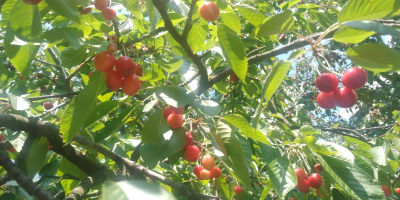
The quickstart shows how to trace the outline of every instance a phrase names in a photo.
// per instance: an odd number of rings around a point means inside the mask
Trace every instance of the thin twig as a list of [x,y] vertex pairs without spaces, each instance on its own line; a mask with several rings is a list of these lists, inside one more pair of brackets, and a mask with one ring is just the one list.
[[66,78],[67,81],[69,82],[81,69],[88,63],[96,56],[96,54],[91,56],[83,62],[79,67]]

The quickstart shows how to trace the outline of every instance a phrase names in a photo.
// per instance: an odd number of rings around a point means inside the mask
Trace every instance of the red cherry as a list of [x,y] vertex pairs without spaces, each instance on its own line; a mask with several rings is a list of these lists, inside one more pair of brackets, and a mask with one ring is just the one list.
[[81,7],[79,8],[79,12],[82,16],[83,15],[87,14],[91,12],[92,8],[87,8],[83,9],[83,7]]
[[108,6],[108,1],[106,0],[94,0],[94,5],[96,9],[101,11],[107,8]]
[[116,11],[114,9],[108,8],[104,8],[106,9],[102,10],[102,15],[104,18],[105,19],[109,21],[111,21],[115,19],[116,17]]
[[296,168],[298,169],[295,169],[296,176],[297,178],[297,182],[302,182],[300,181],[305,180],[306,176],[304,170],[300,168]]
[[259,185],[262,186],[264,184],[261,182],[259,182]]
[[19,79],[22,80],[23,78],[23,76],[21,75],[19,75]]
[[113,42],[117,43],[117,39],[115,35],[112,35],[107,37],[107,41],[111,41],[110,40]]
[[322,172],[323,170],[323,169],[321,165],[322,164],[317,163],[319,164],[314,165],[315,170],[319,172]]
[[308,179],[309,186],[316,189],[320,188],[322,185],[322,178],[318,173],[314,173],[310,175]]
[[93,73],[93,71],[91,71],[88,75],[89,79]]
[[35,5],[39,4],[42,0],[23,0],[24,3],[31,5]]
[[211,2],[206,2],[202,4],[199,10],[201,17],[207,21],[210,22],[217,20],[219,16],[220,12],[218,7],[215,3]]
[[0,142],[3,140],[4,136],[2,133],[0,136]]
[[188,161],[192,162],[196,161],[199,157],[200,153],[200,151],[198,147],[194,145],[189,146],[187,149],[186,148],[184,155],[185,153],[185,157]]
[[210,171],[209,171],[205,169],[203,169],[200,173],[200,178],[201,176],[202,180],[206,180],[210,179]]
[[303,181],[299,182],[298,182],[296,186],[299,191],[305,193],[307,193],[309,190],[309,185],[308,181],[304,179]]
[[52,102],[45,102],[44,105],[45,110],[49,110],[53,108],[54,106]]
[[[396,188],[395,191],[397,194],[400,194],[400,188]],[[0,139],[0,141],[1,141],[1,140]]]
[[107,49],[108,52],[113,53],[117,50],[117,44],[115,42],[111,42],[108,46]]
[[53,79],[57,82],[59,81],[59,78],[57,78]]
[[391,190],[389,186],[385,185],[381,185],[381,189],[383,190],[385,196],[387,197],[391,195]]
[[211,180],[213,178],[219,178],[221,175],[221,171],[218,167],[214,167],[211,171],[210,169],[210,176]]
[[188,132],[186,132],[186,139],[184,148],[188,148],[186,147],[190,146],[194,139],[190,133]]
[[210,155],[205,155],[202,159],[202,164],[204,168],[208,170],[212,170],[214,168],[215,164],[215,162],[212,156]]
[[140,90],[140,85],[141,87],[140,80],[136,77],[138,76],[134,75],[132,76],[126,77],[123,79],[122,88],[123,91],[126,95],[133,96]]
[[351,89],[344,87],[340,88],[338,88],[333,94],[333,99],[335,103],[338,107],[345,108],[349,108],[353,106],[356,102],[357,98],[355,91]]
[[139,76],[143,76],[143,70],[141,65],[140,64],[136,64],[135,73],[135,74]]
[[194,167],[193,172],[196,176],[200,176],[200,173],[203,169],[204,168],[200,165],[198,165]]
[[103,51],[101,52],[95,56],[94,61],[94,65],[98,71],[103,72],[109,71],[110,70],[114,67],[116,63],[116,59],[115,59],[114,55],[106,51]]
[[285,38],[285,34],[281,35],[281,37],[279,39],[279,40],[283,40]]
[[294,198],[290,198],[289,200],[296,200]]
[[324,73],[322,74],[316,78],[315,83],[316,87],[322,92],[328,93],[331,92],[335,91],[338,86],[339,82],[337,76],[331,73]]
[[180,108],[172,107],[174,106],[169,106],[174,113],[178,114],[182,114],[184,112],[185,108],[184,106]]
[[174,129],[181,127],[183,122],[182,116],[179,114],[177,114],[173,113],[169,115],[167,119],[167,122],[170,127]]
[[126,77],[131,76],[135,74],[135,69],[136,65],[135,63],[130,57],[126,56],[121,56],[123,57],[118,58],[116,62],[116,69],[122,76]]
[[327,93],[322,92],[317,95],[316,101],[319,107],[326,109],[330,109],[335,107],[336,104],[335,103],[333,99],[333,92]]
[[241,194],[242,192],[242,187],[240,186],[236,186],[235,189],[234,189],[236,194]]
[[354,90],[357,89],[358,89],[364,86],[368,79],[368,77],[367,73],[364,69],[356,67],[354,68],[350,68],[348,69],[344,72],[341,81],[342,79],[342,84],[346,87]]
[[16,151],[17,150],[13,147],[13,148],[8,149],[6,150],[12,153]]
[[43,77],[43,74],[42,73],[38,73],[37,77],[39,78],[39,79]]
[[238,78],[236,74],[234,73],[233,72],[230,76],[231,81],[236,82],[237,82]]
[[169,107],[168,107],[164,109],[163,112],[164,117],[167,121],[169,115],[173,113],[172,109]]
[[114,70],[111,70],[106,72],[105,77],[107,88],[111,90],[116,91],[122,87],[123,79],[118,72]]

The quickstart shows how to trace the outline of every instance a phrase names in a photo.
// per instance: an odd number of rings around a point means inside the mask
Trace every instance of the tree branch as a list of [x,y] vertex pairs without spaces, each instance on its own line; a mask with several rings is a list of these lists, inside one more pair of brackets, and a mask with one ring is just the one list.
[[189,33],[192,27],[192,16],[195,9],[197,0],[192,0],[190,7],[189,14],[188,12],[188,17],[186,21],[186,24],[183,31],[182,36],[184,40],[187,40],[188,33]]
[[160,33],[167,30],[166,29],[165,27],[160,27],[153,31],[148,34],[146,34],[139,38],[132,40],[126,42],[125,45],[129,46],[130,45],[140,42],[148,38],[155,36]]
[[27,99],[31,101],[41,100],[43,99],[58,98],[63,97],[67,97],[79,94],[79,90],[78,92],[74,92],[70,93],[53,95],[46,95],[35,97],[28,97]]
[[65,80],[69,82],[82,68],[93,59],[96,55],[97,54],[90,56],[89,58],[84,61],[84,63],[83,63],[73,72],[66,78],[67,79]]

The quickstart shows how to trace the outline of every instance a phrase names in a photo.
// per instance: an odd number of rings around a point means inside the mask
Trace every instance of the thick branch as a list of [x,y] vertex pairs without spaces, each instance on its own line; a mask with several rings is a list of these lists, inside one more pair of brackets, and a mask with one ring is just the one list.
[[91,188],[100,183],[101,180],[97,180],[99,179],[94,177],[98,177],[103,175],[102,174],[98,174],[93,177],[88,177],[81,181],[81,183],[70,192],[65,199],[66,200],[80,200],[89,192]]

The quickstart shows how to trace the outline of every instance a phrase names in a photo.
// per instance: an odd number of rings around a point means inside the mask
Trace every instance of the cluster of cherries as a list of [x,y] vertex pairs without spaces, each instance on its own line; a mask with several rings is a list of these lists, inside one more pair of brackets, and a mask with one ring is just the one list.
[[[296,184],[297,189],[301,192],[306,193],[309,191],[309,187],[316,189],[320,188],[322,185],[322,178],[318,173],[314,173],[309,176],[307,180],[306,178],[307,178],[304,170],[300,168],[296,168],[295,171],[297,179],[297,186]],[[323,171],[322,167],[320,164],[316,164],[314,167],[316,171],[320,172]],[[318,195],[323,196],[319,192],[315,190],[316,191]]]
[[[381,185],[381,189],[382,189],[385,196],[387,197],[391,195],[391,190],[389,186],[385,185]],[[400,194],[400,188],[396,188],[395,191],[397,194]]]
[[198,165],[194,167],[193,172],[197,177],[200,180],[207,180],[220,177],[221,176],[221,172],[220,168],[215,166],[215,162],[212,156],[210,155],[205,155],[202,159],[202,165]]
[[[12,153],[16,151],[17,150],[13,147],[13,148],[8,149],[6,150]],[[4,135],[2,133],[0,136],[0,142],[4,139]]]
[[339,82],[337,76],[331,73],[324,73],[317,77],[315,81],[316,87],[321,91],[318,95],[316,99],[317,104],[322,108],[326,109],[330,109],[336,106],[343,108],[349,108],[353,106],[356,102],[357,96],[354,90],[358,89],[364,86],[367,81],[368,77],[367,73],[364,69],[355,67],[356,68],[349,68],[343,73],[342,80],[343,87],[337,89]]
[[121,88],[126,95],[134,96],[140,89],[142,83],[137,76],[143,76],[143,70],[140,64],[134,62],[130,57],[126,56],[121,56],[120,58],[116,59],[113,54],[116,51],[117,47],[116,43],[112,42],[108,45],[107,51],[103,51],[96,55],[94,59],[94,65],[99,72],[105,72],[105,78],[107,87],[111,90],[115,91]]
[[174,129],[181,127],[183,123],[183,119],[181,114],[184,112],[185,108],[184,106],[180,108],[178,108],[171,106],[169,106],[163,110],[163,114],[165,119],[166,119],[169,126]]
[[105,19],[111,21],[115,19],[116,17],[116,11],[110,8],[108,8],[108,1],[106,0],[94,0],[94,5],[96,9],[102,11],[102,15],[104,18]]

